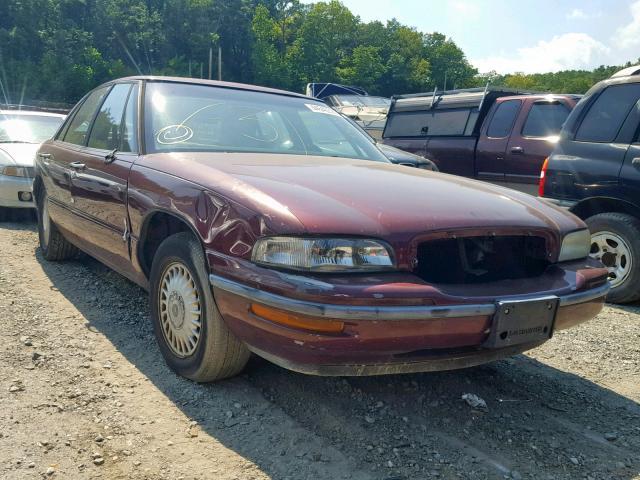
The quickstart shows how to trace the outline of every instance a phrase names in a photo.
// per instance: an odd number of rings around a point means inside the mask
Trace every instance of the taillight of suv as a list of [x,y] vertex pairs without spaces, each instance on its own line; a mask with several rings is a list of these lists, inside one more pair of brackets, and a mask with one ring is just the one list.
[[549,157],[547,157],[544,161],[540,174],[539,186],[539,190],[538,193],[540,197],[544,196],[545,183],[546,179],[546,173],[548,165]]

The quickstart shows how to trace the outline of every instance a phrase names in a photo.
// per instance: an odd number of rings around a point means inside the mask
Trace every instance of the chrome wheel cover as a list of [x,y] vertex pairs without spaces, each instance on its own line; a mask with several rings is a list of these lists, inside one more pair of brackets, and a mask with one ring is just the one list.
[[607,231],[601,231],[592,235],[590,256],[600,261],[607,267],[609,274],[609,280],[613,289],[623,283],[628,277],[632,269],[633,264],[633,260],[630,249],[626,241],[620,235]]
[[50,237],[51,225],[51,221],[48,212],[48,200],[46,196],[43,200],[42,212],[41,216],[42,232],[44,246],[48,246]]
[[200,341],[202,324],[201,317],[201,301],[193,278],[187,267],[181,263],[175,262],[168,265],[162,273],[158,302],[161,327],[164,337],[173,354],[181,358],[186,358],[194,353]]

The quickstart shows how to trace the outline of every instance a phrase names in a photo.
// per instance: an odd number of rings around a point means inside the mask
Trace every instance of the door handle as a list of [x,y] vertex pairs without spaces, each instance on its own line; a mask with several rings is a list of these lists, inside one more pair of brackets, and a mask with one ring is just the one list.
[[633,158],[632,162],[632,166],[639,170],[640,170],[640,157],[635,157],[637,158]]
[[77,171],[82,170],[83,170],[87,167],[86,166],[84,163],[78,162],[73,162],[69,164],[71,168],[72,168]]
[[511,148],[511,153],[514,154],[524,154],[524,149],[521,147],[517,146]]
[[52,154],[48,153],[38,153],[38,157],[42,160],[44,164],[48,166],[53,158]]

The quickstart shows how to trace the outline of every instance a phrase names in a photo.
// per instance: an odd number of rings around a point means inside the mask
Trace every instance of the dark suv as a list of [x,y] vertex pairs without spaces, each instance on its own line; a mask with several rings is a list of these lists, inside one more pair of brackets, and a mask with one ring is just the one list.
[[601,260],[608,268],[612,288],[607,300],[618,303],[626,303],[640,299],[640,75],[623,76],[615,75],[591,88],[571,113],[564,126],[558,144],[543,167],[540,183],[540,194],[557,204],[566,207],[587,222],[592,235],[591,256]]

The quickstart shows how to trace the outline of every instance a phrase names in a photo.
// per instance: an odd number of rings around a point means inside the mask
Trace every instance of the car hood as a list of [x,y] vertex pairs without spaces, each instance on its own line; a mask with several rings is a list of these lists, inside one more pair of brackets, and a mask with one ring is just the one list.
[[398,164],[407,164],[413,166],[428,166],[427,169],[431,170],[438,171],[437,167],[434,162],[425,158],[400,149],[383,143],[378,142],[376,145],[391,162]]
[[144,156],[138,163],[196,182],[223,196],[263,215],[271,230],[280,233],[299,232],[317,234],[363,235],[384,238],[400,235],[413,237],[417,234],[439,230],[521,228],[526,230],[539,229],[561,232],[585,227],[576,217],[531,196],[507,189],[454,176],[380,162],[316,156],[234,153],[173,153]]
[[39,144],[21,143],[0,143],[0,164],[4,165],[33,166],[36,153],[40,145]]

